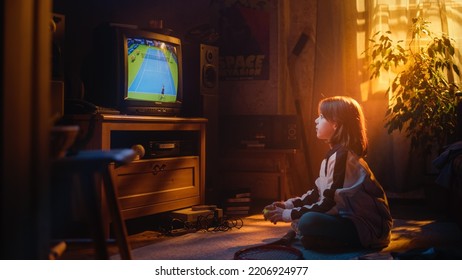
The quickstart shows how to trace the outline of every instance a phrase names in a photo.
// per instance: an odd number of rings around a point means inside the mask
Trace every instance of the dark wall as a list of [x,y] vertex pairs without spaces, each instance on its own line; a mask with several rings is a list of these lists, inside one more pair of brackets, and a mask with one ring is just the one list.
[[82,0],[78,1],[64,0],[55,0],[53,4],[53,12],[65,15],[65,36],[63,49],[63,75],[66,83],[65,92],[66,97],[75,98],[81,97],[83,93],[81,81],[81,73],[82,65],[91,51],[93,29],[102,23],[110,22],[135,25],[143,29],[148,29],[150,20],[163,20],[164,28],[171,29],[172,34],[182,39],[185,44],[187,39],[192,40],[199,39],[186,36],[190,30],[199,26],[206,25],[213,29],[217,29],[219,8],[218,1],[204,0],[171,0],[167,1],[163,0]]

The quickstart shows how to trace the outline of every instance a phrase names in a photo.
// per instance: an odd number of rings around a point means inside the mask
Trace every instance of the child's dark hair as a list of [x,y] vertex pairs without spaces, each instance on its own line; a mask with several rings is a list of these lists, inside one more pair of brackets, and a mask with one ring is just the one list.
[[355,99],[344,96],[335,96],[326,98],[320,101],[319,106],[319,112],[329,121],[337,123],[337,128],[331,139],[329,139],[329,143],[333,145],[338,144],[345,146],[355,152],[358,156],[362,157],[366,156],[368,145],[364,115],[361,107]]

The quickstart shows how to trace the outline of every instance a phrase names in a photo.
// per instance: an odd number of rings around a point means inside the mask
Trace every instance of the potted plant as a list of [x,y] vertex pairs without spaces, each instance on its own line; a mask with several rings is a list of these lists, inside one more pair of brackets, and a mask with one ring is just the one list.
[[371,61],[370,68],[372,72],[370,79],[378,78],[382,71],[391,71],[398,72],[391,81],[387,93],[390,97],[385,119],[385,126],[390,134],[396,130],[400,131],[404,129],[406,137],[411,138],[411,150],[419,150],[427,153],[439,149],[447,143],[447,137],[455,131],[457,123],[457,115],[456,108],[462,98],[460,86],[456,81],[455,75],[460,76],[460,71],[455,59],[456,50],[454,40],[444,34],[437,36],[432,33],[429,28],[429,22],[420,17],[412,18],[411,39],[408,45],[403,47],[403,40],[395,42],[390,38],[391,32],[378,32],[370,39],[372,46],[368,50]]

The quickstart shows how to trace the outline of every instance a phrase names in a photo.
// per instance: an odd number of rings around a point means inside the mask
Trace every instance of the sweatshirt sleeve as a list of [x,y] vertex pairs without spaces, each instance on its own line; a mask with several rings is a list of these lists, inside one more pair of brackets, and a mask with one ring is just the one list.
[[319,193],[317,188],[315,187],[315,188],[310,190],[306,193],[303,196],[289,199],[284,203],[286,209],[291,209],[297,207],[302,207],[300,206],[312,204],[318,201],[319,197]]
[[290,209],[285,209],[283,213],[283,221],[289,221],[299,219],[303,214],[311,211],[314,212],[326,212],[333,208],[335,205],[334,195],[336,190],[343,187],[346,171],[347,159],[349,150],[341,148],[336,151],[329,157],[325,167],[326,180],[322,180],[328,185],[323,186],[319,186],[315,190],[319,188],[322,192],[322,194],[317,192],[317,197],[308,195],[304,196],[299,199],[295,199],[291,201],[294,206]]

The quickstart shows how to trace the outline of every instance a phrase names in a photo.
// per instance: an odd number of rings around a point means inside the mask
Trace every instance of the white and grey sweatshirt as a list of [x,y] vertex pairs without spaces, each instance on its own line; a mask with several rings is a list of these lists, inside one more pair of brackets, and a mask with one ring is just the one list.
[[283,220],[287,222],[298,220],[303,214],[312,211],[341,216],[351,219],[355,225],[362,245],[367,248],[385,247],[389,244],[392,224],[393,224],[386,195],[382,187],[375,178],[365,161],[347,148],[337,145],[328,152],[326,158],[322,161],[319,176],[315,182],[316,187],[308,191],[300,197],[292,198],[285,201],[285,208],[283,212]]

